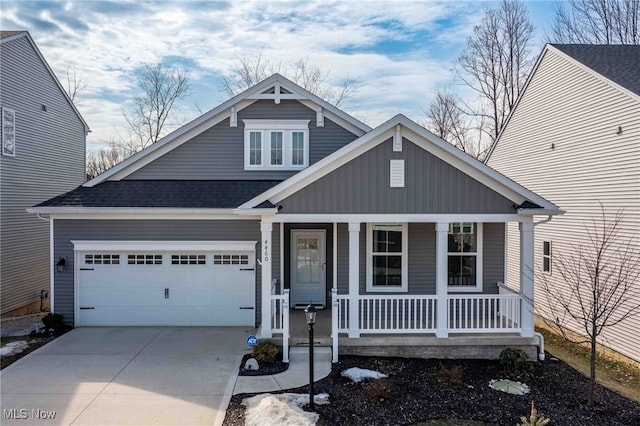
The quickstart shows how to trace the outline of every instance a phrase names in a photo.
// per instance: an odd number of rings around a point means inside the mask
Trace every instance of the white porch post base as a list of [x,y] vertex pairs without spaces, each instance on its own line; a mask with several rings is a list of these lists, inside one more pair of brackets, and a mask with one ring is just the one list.
[[349,324],[348,338],[360,338],[359,321],[359,305],[358,301],[359,289],[359,241],[360,223],[348,223],[349,239]]
[[271,296],[272,264],[271,260],[272,254],[272,230],[273,226],[272,222],[262,220],[261,223],[261,234],[262,238],[259,246],[259,250],[261,258],[262,273],[261,280],[261,297],[262,301],[261,314],[262,319],[261,326],[260,338],[272,338],[271,317]]
[[521,310],[521,336],[526,337],[532,337],[534,333],[534,225],[531,217],[528,221],[519,223],[520,233],[520,291],[522,295]]
[[449,223],[436,223],[436,294],[437,298],[436,311],[436,337],[441,338],[448,338],[448,302],[447,273],[448,263],[447,258],[448,248],[447,244]]

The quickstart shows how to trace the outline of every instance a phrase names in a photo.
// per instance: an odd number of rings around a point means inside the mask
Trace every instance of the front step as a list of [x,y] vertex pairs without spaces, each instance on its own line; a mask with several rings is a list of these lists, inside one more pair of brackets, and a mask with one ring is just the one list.
[[[289,351],[289,356],[291,361],[296,360],[296,361],[301,360],[306,362],[309,358],[309,347],[291,347]],[[332,349],[329,347],[314,347],[314,363],[317,362],[327,361],[331,362],[332,358]]]

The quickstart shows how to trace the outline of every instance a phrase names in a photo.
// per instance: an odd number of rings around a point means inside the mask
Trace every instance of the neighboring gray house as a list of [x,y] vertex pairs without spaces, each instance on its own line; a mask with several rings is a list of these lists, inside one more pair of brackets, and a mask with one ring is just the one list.
[[26,212],[27,208],[77,186],[85,181],[85,142],[88,128],[27,31],[0,31],[0,94],[2,151],[0,155],[0,245],[1,314],[5,314],[15,310],[30,311],[39,309],[41,290],[49,291],[52,270],[50,252],[50,222]]
[[[523,296],[498,283],[505,281],[505,223],[519,223],[523,240],[522,263],[533,267],[533,214],[560,214],[559,208],[438,138],[401,114],[373,129],[279,75],[275,74],[163,138],[157,143],[74,190],[36,206],[31,212],[48,216],[53,224],[53,259],[66,258],[67,269],[55,274],[53,309],[77,326],[125,325],[226,325],[257,326],[259,337],[280,339],[287,359],[289,338],[303,338],[290,331],[289,310],[313,304],[321,309],[318,340],[333,347],[334,361],[340,353],[397,353],[436,356],[495,357],[504,346],[524,347],[533,355],[543,342],[533,329],[533,308]],[[533,281],[526,274],[510,283],[527,296],[533,296]]]
[[[536,228],[535,240],[536,270],[558,286],[563,285],[553,268],[553,256],[559,253],[568,253],[578,244],[590,244],[584,225],[601,214],[599,200],[611,214],[620,208],[625,210],[620,229],[623,237],[635,239],[635,243],[640,245],[640,46],[572,45],[551,44],[544,48],[506,125],[489,154],[487,164],[566,209],[566,214]],[[604,332],[600,342],[640,362],[640,316],[636,316]],[[519,276],[517,231],[510,230],[508,276],[511,281]],[[543,293],[536,293],[536,305],[544,312],[546,304]],[[637,298],[627,303],[640,303]],[[640,288],[635,292],[640,298]]]

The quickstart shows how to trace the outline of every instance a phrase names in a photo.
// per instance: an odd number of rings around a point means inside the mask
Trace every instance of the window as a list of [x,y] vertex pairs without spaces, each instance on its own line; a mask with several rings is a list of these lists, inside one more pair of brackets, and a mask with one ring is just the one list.
[[552,242],[550,241],[543,241],[543,272],[545,272],[551,274],[552,270]]
[[482,291],[482,261],[481,257],[482,249],[482,224],[465,222],[449,223],[448,242],[448,284],[449,290],[456,291]]
[[90,265],[100,265],[98,264],[107,265],[115,265],[120,263],[120,256],[117,254],[85,254],[85,264]]
[[270,133],[271,137],[270,142],[271,140],[271,160],[270,165],[283,165],[283,131],[274,131]]
[[299,170],[309,165],[309,135],[308,126],[309,120],[248,120],[243,120],[245,125],[245,170]]
[[261,140],[262,136],[261,132],[250,132],[249,158],[249,164],[253,166],[258,166],[262,165],[262,145]]
[[7,108],[2,108],[1,124],[2,134],[2,155],[9,156],[15,156],[15,111]]
[[407,291],[407,224],[367,224],[367,291]]
[[249,255],[225,254],[218,254],[213,256],[214,265],[249,265]]
[[128,254],[128,265],[162,265],[162,255],[156,254]]
[[171,265],[206,265],[206,255],[186,254],[182,254],[180,255],[171,255]]

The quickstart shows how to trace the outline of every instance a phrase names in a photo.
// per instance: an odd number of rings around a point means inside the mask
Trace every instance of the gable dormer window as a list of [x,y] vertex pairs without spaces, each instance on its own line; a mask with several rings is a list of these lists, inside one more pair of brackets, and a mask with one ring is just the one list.
[[248,119],[243,120],[245,127],[245,170],[301,170],[309,165],[309,132],[308,128],[309,120],[269,120]]

